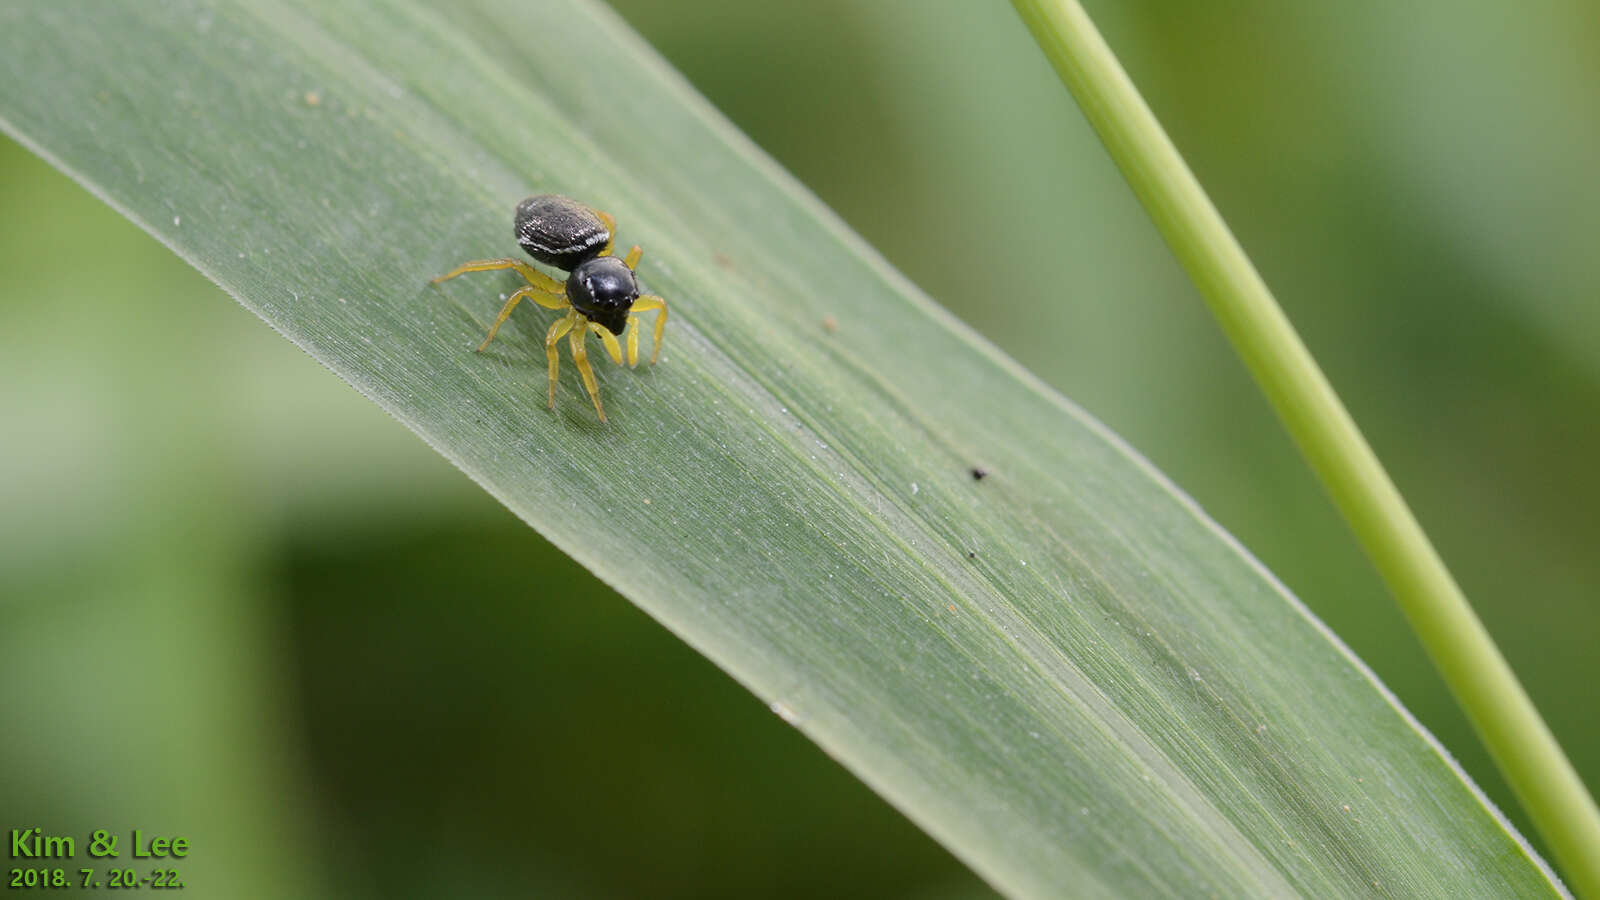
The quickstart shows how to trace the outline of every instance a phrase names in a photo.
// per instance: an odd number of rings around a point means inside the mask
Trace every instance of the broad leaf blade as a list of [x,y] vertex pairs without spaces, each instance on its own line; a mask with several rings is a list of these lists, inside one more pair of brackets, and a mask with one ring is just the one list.
[[[1139,457],[929,302],[722,120],[612,15],[587,3],[486,0],[436,10],[416,2],[96,4],[78,1],[0,11],[0,117],[8,129],[140,222],[284,333],[407,424],[541,532],[734,675],[994,883],[1016,895],[1546,893],[1559,890],[1542,864],[1369,674],[1269,576]],[[522,195],[564,192],[616,214],[623,244],[644,244],[643,282],[672,303],[665,352],[654,370],[598,366],[611,424],[599,426],[568,361],[554,414],[544,408],[543,310],[520,310],[487,354],[471,353],[514,277],[482,274],[430,288],[428,279],[467,258],[511,253],[509,209]],[[1026,328],[1026,300],[997,296],[994,309]],[[1097,302],[1064,287],[1054,302]]]

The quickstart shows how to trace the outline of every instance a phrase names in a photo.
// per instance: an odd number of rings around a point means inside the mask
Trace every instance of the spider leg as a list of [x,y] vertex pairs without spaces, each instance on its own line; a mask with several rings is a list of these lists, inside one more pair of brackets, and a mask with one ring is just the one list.
[[600,256],[610,255],[616,232],[616,222],[614,217],[608,213],[598,210],[593,210],[597,216],[601,218],[607,228],[609,237],[605,245],[597,255]]
[[588,360],[584,342],[589,330],[585,327],[587,320],[579,314],[568,336],[571,351],[585,386],[595,406],[600,421],[604,423],[606,419],[593,372]]
[[430,281],[436,284],[467,273],[507,269],[514,269],[531,285],[547,293],[556,294],[564,294],[564,286],[525,262],[515,259],[501,258],[499,259],[475,260],[464,263],[444,275],[435,278]]
[[658,310],[653,331],[654,341],[653,351],[650,361],[652,365],[657,361],[661,348],[664,328],[668,315],[667,303],[661,298],[653,295],[640,295],[631,308],[631,312],[635,313],[651,310]]
[[541,296],[542,291],[532,286],[519,289],[510,295],[484,340],[476,350],[481,353],[494,338],[502,325],[509,317],[516,306],[525,298],[529,298],[541,306],[551,309],[562,309],[571,306],[566,300]]
[[554,322],[547,332],[546,343],[548,362],[549,388],[549,408],[554,409],[555,396],[559,366],[559,357],[557,341],[571,330],[578,317],[577,311],[573,310],[566,316]]
[[621,349],[615,336],[608,330],[597,323],[590,321],[587,327],[601,339],[608,353],[615,363],[622,365]]
[[[630,314],[628,318],[628,332],[626,337],[628,350],[628,367],[634,367],[637,363],[638,331],[638,320],[636,316]],[[623,260],[630,270],[635,269],[642,255],[642,248],[638,245],[634,245],[626,255]],[[637,307],[637,300],[634,306]]]

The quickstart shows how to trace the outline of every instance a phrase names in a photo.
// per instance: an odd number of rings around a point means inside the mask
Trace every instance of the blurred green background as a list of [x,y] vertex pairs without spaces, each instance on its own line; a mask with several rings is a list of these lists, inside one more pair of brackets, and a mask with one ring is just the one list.
[[[412,436],[103,204],[12,143],[0,152],[0,516],[0,806],[6,827],[186,834],[197,849],[182,867],[191,884],[248,886],[248,896],[969,897],[987,892],[964,868],[743,691],[526,528]],[[1600,7],[1586,0],[1538,0],[1531,4],[1135,0],[1089,8],[1321,361],[1586,779],[1600,785],[1600,728],[1594,715],[1600,602]],[[757,4],[623,0],[616,8],[720,108],[932,295],[1127,438],[1244,542],[1364,659],[1527,834],[1528,826],[1381,586],[1025,31],[1005,4],[822,1]]]

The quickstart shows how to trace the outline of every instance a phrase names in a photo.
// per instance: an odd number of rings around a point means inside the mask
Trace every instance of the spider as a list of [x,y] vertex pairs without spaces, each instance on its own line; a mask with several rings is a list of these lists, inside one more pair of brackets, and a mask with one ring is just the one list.
[[667,311],[666,301],[657,296],[640,293],[634,272],[643,252],[636,244],[621,260],[611,254],[616,220],[610,215],[559,195],[538,195],[524,199],[515,209],[514,230],[518,243],[533,259],[570,273],[563,284],[518,259],[505,258],[470,261],[431,281],[436,284],[469,272],[514,269],[528,284],[510,295],[478,350],[483,352],[519,303],[526,298],[548,309],[568,309],[568,314],[550,326],[545,339],[549,378],[549,408],[554,409],[559,363],[557,342],[566,335],[574,361],[602,423],[607,421],[584,343],[591,330],[601,339],[611,358],[620,365],[624,358],[617,338],[627,326],[627,365],[638,365],[638,312],[658,310],[653,329],[654,347],[649,363],[654,364],[660,352]]

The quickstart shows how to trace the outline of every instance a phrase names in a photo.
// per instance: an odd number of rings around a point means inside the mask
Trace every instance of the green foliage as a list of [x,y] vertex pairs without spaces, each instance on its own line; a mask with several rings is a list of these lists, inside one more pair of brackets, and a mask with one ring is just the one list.
[[1443,676],[1574,883],[1585,893],[1600,893],[1600,814],[1579,777],[1439,555],[1264,282],[1077,0],[1015,0],[1014,4],[1065,83],[1071,89],[1160,230],[1208,302],[1212,312],[1374,562]]
[[[1549,873],[1365,670],[1238,547],[1128,448],[929,303],[724,122],[611,16],[585,3],[478,3],[444,14],[409,4],[95,6],[70,2],[9,12],[0,33],[0,116],[9,130],[134,218],[288,336],[407,424],[524,519],[749,687],[998,887],[1015,894],[1323,894],[1365,891],[1499,895],[1552,892]],[[566,192],[617,214],[623,242],[645,245],[642,280],[674,308],[661,365],[632,372],[599,365],[611,425],[598,425],[568,366],[554,415],[543,407],[542,313],[522,310],[486,355],[470,353],[513,278],[485,275],[431,289],[426,280],[464,258],[510,252],[509,207],[525,193]],[[507,34],[562,35],[530,54]]]

